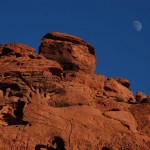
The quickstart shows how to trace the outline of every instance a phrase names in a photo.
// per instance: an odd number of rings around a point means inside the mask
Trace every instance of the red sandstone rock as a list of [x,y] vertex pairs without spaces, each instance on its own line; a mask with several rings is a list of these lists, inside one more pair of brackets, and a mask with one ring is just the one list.
[[[95,66],[95,52],[91,45],[76,37],[65,34],[57,33],[49,33],[43,38],[41,46],[41,53],[47,57],[48,59],[39,54],[36,54],[34,49],[22,44],[16,43],[12,44],[0,45],[0,149],[9,150],[46,150],[50,149],[63,150],[101,150],[110,149],[117,150],[128,149],[133,150],[138,149],[149,150],[150,146],[150,137],[149,128],[150,128],[149,103],[144,103],[138,104],[134,103],[135,99],[132,92],[129,88],[130,84],[128,80],[120,78],[108,78],[104,75],[98,74],[99,75],[94,74]],[[79,69],[67,68],[62,64],[68,62],[79,67]],[[67,54],[68,45],[71,45],[73,52]],[[70,56],[76,52],[75,57]],[[127,102],[133,100],[133,104]],[[50,48],[46,48],[49,44]],[[145,99],[149,99],[148,95]]]
[[96,97],[95,102],[96,108],[100,109],[102,112],[109,111],[128,111],[130,107],[129,103],[124,102],[120,102],[116,101],[116,98],[110,97],[108,98]]
[[128,88],[130,87],[130,83],[127,79],[121,78],[112,78],[114,79],[119,83]]
[[59,107],[63,107],[77,105],[81,106],[82,105],[90,105],[90,106],[94,105],[94,104],[93,100],[94,96],[92,92],[89,87],[82,84],[70,82],[64,82],[66,83],[61,83],[62,87],[62,89],[54,94],[53,95],[49,95],[50,99],[49,100],[49,104],[50,106]]
[[132,114],[126,111],[119,111],[115,110],[113,111],[107,111],[103,113],[103,115],[111,119],[113,119],[121,122],[121,123],[132,131],[135,132],[137,132],[137,124],[135,120],[135,119]]
[[81,39],[77,37],[62,33],[54,32],[50,33],[47,33],[42,39],[41,46],[40,44],[39,50],[40,54],[42,54],[48,59],[55,60],[59,62],[63,68],[65,70],[82,71],[88,73],[95,73],[96,65],[96,59],[95,50],[92,46]]
[[112,79],[110,79],[108,78],[105,83],[104,90],[105,88],[105,95],[108,97],[115,97],[117,102],[121,101],[122,102],[135,101],[134,95],[132,91],[123,85],[118,83],[116,80]]
[[136,98],[135,96],[137,102],[140,102],[144,99],[148,97],[142,92],[137,92],[136,94]]
[[[0,57],[8,57],[12,56],[19,57],[27,56],[31,58],[38,56],[35,54],[35,49],[32,48],[24,44],[18,43],[12,43],[8,44],[0,45]],[[39,55],[38,57],[40,57]]]
[[142,133],[150,137],[150,129],[149,131],[150,127],[150,105],[148,104],[138,104],[134,105],[131,105],[130,109],[129,109],[130,111],[134,116],[136,120],[138,125],[137,128],[138,132],[141,133]]

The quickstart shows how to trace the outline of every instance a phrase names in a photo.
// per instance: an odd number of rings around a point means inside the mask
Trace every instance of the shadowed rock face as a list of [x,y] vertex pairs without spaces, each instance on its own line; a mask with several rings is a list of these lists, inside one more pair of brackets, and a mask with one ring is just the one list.
[[108,78],[104,75],[100,74],[94,74],[96,65],[95,52],[94,48],[89,44],[77,37],[62,33],[54,32],[45,35],[42,39],[40,47],[40,54],[37,54],[34,49],[26,45],[18,43],[15,43],[0,45],[0,149],[9,150],[84,150],[133,150],[138,149],[149,150],[150,144],[150,134],[149,130],[150,126],[150,97],[141,92],[137,93],[136,98],[130,88],[130,83],[127,79],[119,78]]
[[45,35],[42,39],[41,46],[40,44],[39,50],[40,54],[43,54],[46,58],[51,60],[55,60],[60,63],[64,70],[81,71],[88,73],[95,73],[96,66],[96,62],[95,49],[89,44],[81,39],[77,37],[62,33],[54,32],[53,32]]

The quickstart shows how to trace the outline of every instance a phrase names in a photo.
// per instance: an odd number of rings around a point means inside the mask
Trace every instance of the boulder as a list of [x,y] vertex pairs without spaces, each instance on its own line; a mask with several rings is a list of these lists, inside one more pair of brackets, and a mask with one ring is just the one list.
[[142,102],[143,99],[147,98],[147,94],[146,96],[143,92],[137,92],[135,97],[137,102]]
[[135,102],[135,98],[133,92],[125,86],[119,83],[115,79],[111,78],[108,78],[105,83],[104,90],[105,90],[104,94],[108,97],[115,97],[116,99],[116,101],[121,102],[131,102],[131,101]]
[[39,48],[39,53],[43,55],[48,59],[53,60],[55,60],[60,63],[62,67],[64,70],[75,71],[80,71],[88,73],[95,73],[96,65],[96,57],[95,50],[91,45],[79,38],[75,36],[70,35],[63,33],[55,32],[51,32],[53,33],[47,33],[42,39],[41,44]]
[[120,122],[126,127],[130,130],[134,132],[137,132],[137,123],[133,115],[130,113],[126,111],[119,111],[115,110],[113,111],[107,111],[103,113],[103,115],[111,119],[112,119],[116,120]]
[[112,78],[114,79],[119,83],[128,88],[130,87],[130,81],[129,83],[128,79],[122,78]]

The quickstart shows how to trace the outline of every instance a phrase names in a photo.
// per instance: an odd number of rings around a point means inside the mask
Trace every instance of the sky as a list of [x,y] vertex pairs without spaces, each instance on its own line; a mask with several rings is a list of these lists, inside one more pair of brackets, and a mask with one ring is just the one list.
[[[150,95],[150,55],[150,0],[0,0],[0,44],[3,44],[15,42],[26,44],[38,50],[41,38],[47,33],[56,31],[71,34],[79,37],[91,44],[95,47],[97,56],[97,67],[96,74],[104,74],[108,77],[120,77],[127,78],[131,84],[131,88],[136,95],[136,91],[141,91],[148,95]],[[134,24],[135,21],[138,21],[142,24]]]

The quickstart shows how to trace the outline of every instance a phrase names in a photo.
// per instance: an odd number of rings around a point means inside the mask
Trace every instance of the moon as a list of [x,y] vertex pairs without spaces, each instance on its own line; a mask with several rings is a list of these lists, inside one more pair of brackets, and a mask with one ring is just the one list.
[[140,32],[142,29],[142,23],[140,21],[136,20],[134,22],[133,20],[133,25],[136,30],[136,31]]

